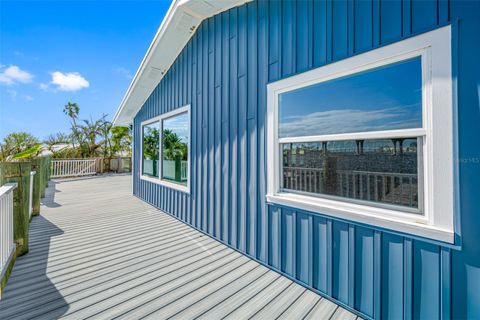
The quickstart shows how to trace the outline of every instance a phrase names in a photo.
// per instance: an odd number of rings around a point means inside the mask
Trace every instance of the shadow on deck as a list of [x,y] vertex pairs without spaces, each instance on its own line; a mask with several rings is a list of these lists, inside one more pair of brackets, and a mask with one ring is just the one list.
[[30,253],[18,259],[0,304],[1,319],[56,319],[60,318],[81,319],[91,318],[100,319],[120,318],[129,319],[147,318],[158,319],[170,318],[239,319],[255,318],[264,319],[284,318],[289,319],[356,319],[356,316],[327,300],[184,224],[132,196],[129,176],[110,176],[92,179],[60,180],[51,183],[42,208],[42,215],[33,219],[30,230]]

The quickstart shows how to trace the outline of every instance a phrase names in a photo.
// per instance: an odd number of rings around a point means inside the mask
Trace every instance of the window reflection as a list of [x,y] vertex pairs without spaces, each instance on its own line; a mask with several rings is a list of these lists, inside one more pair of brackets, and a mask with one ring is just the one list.
[[364,200],[379,204],[397,205],[416,209],[419,208],[418,177],[417,161],[421,161],[417,149],[417,138],[403,138],[401,139],[384,139],[316,142],[310,143],[294,143],[282,144],[283,156],[283,188],[291,190],[356,200]]
[[158,177],[159,142],[159,124],[160,123],[156,122],[151,124],[143,126],[143,145],[142,170],[142,174],[149,176]]
[[359,73],[290,91],[279,95],[279,138],[345,133],[414,128],[422,128],[422,85],[421,58],[415,58]]
[[163,120],[162,145],[162,179],[177,183],[184,185],[187,185],[188,175],[188,154],[189,128],[188,113],[182,113],[182,114]]

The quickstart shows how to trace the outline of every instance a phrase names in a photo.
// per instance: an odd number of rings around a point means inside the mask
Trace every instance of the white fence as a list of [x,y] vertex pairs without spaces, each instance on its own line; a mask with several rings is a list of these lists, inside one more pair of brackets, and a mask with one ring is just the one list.
[[30,173],[30,177],[29,194],[29,218],[31,218],[33,210],[33,193],[34,177],[36,173],[36,171],[31,171]]
[[67,177],[71,177],[91,175],[96,175],[96,159],[63,159],[59,160],[52,160],[52,178]]
[[18,186],[14,183],[6,184],[0,188],[0,279],[2,279],[8,265],[15,249],[13,230],[13,190]]

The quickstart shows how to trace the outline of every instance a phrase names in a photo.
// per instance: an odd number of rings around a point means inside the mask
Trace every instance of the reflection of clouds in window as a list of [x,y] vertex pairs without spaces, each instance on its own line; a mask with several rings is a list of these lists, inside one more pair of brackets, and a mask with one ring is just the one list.
[[279,125],[279,137],[285,137],[319,135],[328,134],[357,132],[376,131],[396,129],[417,128],[422,127],[421,116],[416,113],[409,113],[403,108],[390,108],[386,109],[368,111],[348,109],[323,111],[324,112],[316,112],[300,116],[292,116],[284,119]]
[[279,137],[305,136],[331,134],[414,128],[422,127],[422,82],[420,57],[409,60],[366,71],[300,88],[280,94],[279,99]]
[[188,114],[186,113],[181,115],[170,118],[164,120],[163,125],[164,130],[168,129],[177,134],[178,137],[184,142],[188,142],[188,132],[189,127]]

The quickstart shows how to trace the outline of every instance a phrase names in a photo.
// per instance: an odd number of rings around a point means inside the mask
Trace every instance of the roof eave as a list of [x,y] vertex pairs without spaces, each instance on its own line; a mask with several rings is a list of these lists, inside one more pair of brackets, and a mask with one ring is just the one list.
[[145,102],[171,66],[195,32],[200,23],[205,19],[234,7],[239,6],[252,0],[174,0],[171,5],[140,65],[118,108],[113,120],[114,126],[127,126],[131,124],[135,116]]

